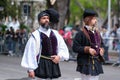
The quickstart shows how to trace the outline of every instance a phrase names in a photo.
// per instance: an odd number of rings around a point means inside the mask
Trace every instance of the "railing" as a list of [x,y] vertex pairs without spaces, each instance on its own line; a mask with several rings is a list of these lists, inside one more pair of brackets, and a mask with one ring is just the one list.
[[[17,41],[12,40],[11,43],[13,43],[12,46],[13,44],[13,48],[11,48],[11,50],[12,52],[9,51],[8,47],[10,47],[8,42],[7,42],[6,38],[5,38],[1,36],[0,37],[0,54],[6,54],[13,53],[13,55],[18,56],[22,56],[24,51],[25,46],[27,41],[27,37],[24,37],[20,40],[19,38]],[[114,61],[120,60],[119,57],[120,59],[120,54],[118,54],[118,50],[120,50],[120,49],[117,49],[117,44],[119,43],[113,43],[114,40],[119,40],[116,38],[110,37],[108,38],[103,38],[103,42],[105,39],[107,39],[107,42],[109,42],[104,45],[108,44],[108,55],[106,55],[109,59],[109,61],[113,60]],[[70,52],[71,57],[74,57],[75,59],[76,53],[72,52],[71,54]]]
[[18,41],[14,40],[11,40],[13,39],[9,40],[7,39],[3,36],[4,37],[0,36],[0,54],[8,54],[8,56],[10,52],[12,55],[13,57],[13,55],[18,56],[22,56],[24,49],[25,46],[27,41],[27,37],[21,37],[23,38],[16,40]]

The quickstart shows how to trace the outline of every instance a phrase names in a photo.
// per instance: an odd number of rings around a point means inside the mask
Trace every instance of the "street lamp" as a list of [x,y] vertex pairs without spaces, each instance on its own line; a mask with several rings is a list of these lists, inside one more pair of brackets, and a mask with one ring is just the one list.
[[110,33],[111,25],[111,0],[108,0],[108,28],[107,28],[109,33]]
[[118,27],[120,27],[120,0],[116,0],[118,1],[118,15],[117,15]]

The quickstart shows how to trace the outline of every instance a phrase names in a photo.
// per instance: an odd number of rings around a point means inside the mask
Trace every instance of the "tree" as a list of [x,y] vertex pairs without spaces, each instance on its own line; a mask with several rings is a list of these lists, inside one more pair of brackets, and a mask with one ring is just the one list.
[[0,21],[2,19],[5,13],[6,0],[0,0],[0,7],[3,8],[0,12]]
[[[82,19],[82,15],[85,8],[88,8],[96,10],[98,14],[100,19],[104,20],[103,23],[103,25],[106,24],[107,20],[107,16],[108,12],[107,14],[108,9],[107,11],[108,7],[108,0],[103,0],[105,1],[101,0],[71,0],[70,9],[71,12],[70,23],[75,24],[75,22],[79,20],[80,19]],[[111,17],[115,15],[116,15],[117,11],[118,11],[117,8],[118,8],[117,5],[117,0],[111,0],[111,6],[112,4],[111,8],[112,7],[111,13],[112,11]]]
[[[52,5],[50,1],[51,0],[47,0],[47,7],[50,8],[54,8],[59,12],[60,16],[59,23],[57,25],[57,30],[58,30],[63,27],[66,26],[64,25],[69,23],[69,18],[70,14],[69,9],[70,4],[70,0],[56,0],[55,4]],[[65,22],[66,20],[66,24]]]
[[[96,10],[98,14],[100,19],[103,20],[103,24],[101,26],[106,24],[107,22],[107,18],[108,12],[107,14],[108,9],[107,11],[108,7],[108,0],[103,0],[105,1],[101,0],[56,0],[55,4],[51,5],[51,2],[49,2],[53,0],[47,0],[47,4],[48,8],[52,7],[56,9],[60,14],[60,22],[58,24],[58,28],[59,30],[61,26],[62,28],[65,24],[66,19],[67,20],[67,24],[75,24],[76,22],[81,20],[82,19],[82,15],[85,8],[88,8]],[[117,0],[111,0],[111,6],[112,4],[111,8],[112,7],[111,13],[112,11],[112,15],[111,17],[117,14],[118,12],[117,8],[118,8],[117,4]]]
[[[68,21],[69,21],[69,14],[70,16],[69,12],[69,8],[70,0],[58,0],[56,1],[57,3],[58,11],[60,15],[60,19],[58,25],[58,29],[60,29],[60,27],[64,27],[65,25],[65,20]],[[67,21],[66,23],[68,23]]]
[[19,13],[18,8],[15,0],[13,3],[14,4],[11,4],[11,0],[0,0],[0,6],[2,6],[4,8],[3,11],[0,12],[0,19],[4,18],[4,17],[8,16],[17,17],[15,16]]

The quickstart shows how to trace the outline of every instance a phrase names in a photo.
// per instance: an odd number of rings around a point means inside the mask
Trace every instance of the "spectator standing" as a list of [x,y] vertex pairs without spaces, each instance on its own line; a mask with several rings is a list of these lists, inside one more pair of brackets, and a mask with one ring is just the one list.
[[117,28],[117,48],[118,54],[119,60],[118,58],[119,68],[120,66],[120,26],[117,25],[119,24],[116,24]]
[[104,53],[104,57],[105,61],[109,61],[108,48],[109,50],[109,32],[104,28],[103,27],[101,34],[103,40],[105,52]]

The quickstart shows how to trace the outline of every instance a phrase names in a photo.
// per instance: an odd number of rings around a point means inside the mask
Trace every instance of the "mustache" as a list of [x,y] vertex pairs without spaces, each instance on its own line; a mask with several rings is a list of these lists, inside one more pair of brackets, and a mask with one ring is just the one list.
[[49,23],[47,22],[40,25],[44,26],[49,26]]

